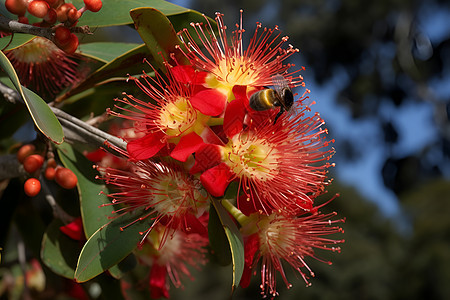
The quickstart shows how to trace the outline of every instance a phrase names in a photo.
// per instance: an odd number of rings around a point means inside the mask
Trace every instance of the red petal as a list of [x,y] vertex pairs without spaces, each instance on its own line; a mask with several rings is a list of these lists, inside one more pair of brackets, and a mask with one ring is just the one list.
[[198,135],[194,132],[193,132],[181,137],[181,138],[179,142],[171,153],[170,155],[171,157],[180,161],[185,162],[190,155],[195,152],[201,147],[204,145],[203,139]]
[[220,150],[220,146],[211,144],[205,144],[195,153],[195,165],[191,168],[190,173],[193,174],[204,171],[213,167],[221,163],[222,161],[222,154]]
[[226,189],[233,175],[229,168],[225,163],[222,163],[204,172],[200,177],[201,182],[205,188],[211,195],[215,197],[219,197],[223,196]]
[[170,71],[172,75],[175,80],[185,84],[187,83],[192,84],[195,77],[195,70],[193,66],[185,65],[178,65],[171,68]]
[[152,157],[166,144],[165,133],[158,131],[159,132],[149,134],[141,138],[128,142],[127,146],[127,150],[129,153],[131,159],[136,160],[140,160],[147,159]]
[[85,154],[85,157],[92,162],[99,162],[101,161],[103,157],[105,157],[107,152],[101,148],[96,150],[95,151],[89,152]]
[[151,298],[156,299],[158,299],[162,297],[167,298],[169,298],[169,293],[167,288],[166,287],[167,274],[167,270],[165,266],[162,266],[156,263],[154,263],[151,268],[150,272],[149,283],[150,288]]
[[214,89],[206,89],[208,90],[203,90],[199,92],[189,99],[193,107],[198,110],[202,113],[209,116],[217,116],[223,113],[225,106],[227,102],[227,96]]
[[225,112],[223,128],[227,136],[228,137],[232,137],[238,133],[242,131],[244,119],[246,115],[246,110],[242,98],[237,98],[228,104]]
[[234,85],[236,86],[233,86],[232,91],[235,97],[235,99],[247,99],[246,90],[247,92],[247,86],[238,85]]
[[186,84],[201,85],[205,83],[205,80],[206,76],[210,73],[206,72],[201,72],[197,71],[192,67],[194,66],[186,65],[178,65],[176,66],[171,68],[170,70],[174,79],[182,83]]
[[81,217],[78,217],[72,222],[64,226],[61,226],[60,229],[64,234],[75,240],[80,241],[85,238],[84,234],[82,221]]
[[[253,213],[262,211],[263,212],[269,214],[273,211],[273,208],[268,204],[262,205],[261,201],[256,198],[258,197],[250,197],[244,193],[244,194],[239,195],[239,197],[237,200],[238,205],[238,209],[244,214],[248,216]],[[253,193],[257,193],[255,192],[253,191]]]
[[253,234],[245,239],[244,246],[244,268],[240,283],[240,287],[244,288],[248,287],[250,283],[252,272],[252,268],[254,257],[255,254],[259,247],[259,239],[257,234]]
[[207,229],[204,224],[202,224],[198,218],[191,214],[187,214],[184,216],[184,220],[185,224],[184,223],[182,227],[181,225],[181,230],[187,234],[198,234],[206,238],[208,238],[208,233]]

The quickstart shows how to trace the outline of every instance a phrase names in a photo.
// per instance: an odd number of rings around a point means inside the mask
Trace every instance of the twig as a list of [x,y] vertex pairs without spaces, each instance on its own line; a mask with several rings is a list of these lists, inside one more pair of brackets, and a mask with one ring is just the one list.
[[58,219],[62,221],[62,223],[66,225],[73,221],[75,218],[66,213],[58,204],[53,196],[50,191],[42,175],[40,179],[42,190],[43,193],[44,191],[45,198],[48,203],[51,207],[53,212],[53,216]]
[[[109,134],[74,117],[55,107],[50,107],[59,120],[63,128],[65,136],[65,141],[73,144],[78,143],[88,144],[98,148],[104,147],[106,141],[116,147],[125,150],[126,148],[126,142],[119,138]],[[23,103],[21,96],[14,90],[1,83],[0,84],[0,95],[6,100],[11,103]],[[119,154],[111,148],[105,147],[105,149],[116,155]]]
[[14,20],[8,18],[0,14],[0,30],[6,32],[20,33],[24,33],[43,37],[53,41],[52,29],[47,27],[41,27],[24,24]]

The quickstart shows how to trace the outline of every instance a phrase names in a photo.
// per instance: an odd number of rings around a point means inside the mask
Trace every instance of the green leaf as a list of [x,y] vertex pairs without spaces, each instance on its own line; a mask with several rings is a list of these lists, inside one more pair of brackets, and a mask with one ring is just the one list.
[[152,54],[153,58],[162,69],[165,70],[164,61],[168,62],[172,60],[169,54],[173,53],[175,56],[175,60],[180,64],[189,64],[188,60],[180,50],[176,49],[176,45],[181,45],[181,42],[168,18],[161,12],[153,8],[138,8],[131,11],[130,14],[134,21],[135,27]]
[[92,43],[80,44],[78,49],[82,55],[90,57],[103,62],[108,63],[112,61],[118,57],[138,47],[142,44],[130,43],[104,42],[94,42]]
[[30,41],[31,39],[35,38],[35,36],[27,34],[16,33],[13,35],[11,35],[0,38],[0,47],[3,51],[8,50],[10,50],[18,47]]
[[[167,15],[179,14],[190,10],[180,6],[161,0],[108,0],[103,2],[103,7],[98,13],[87,12],[81,17],[78,24],[79,26],[86,25],[93,27],[97,26],[98,27],[123,25],[132,24],[133,22],[129,14],[130,10],[140,7],[152,7],[159,10]],[[73,0],[72,3],[78,8],[83,6],[83,0]]]
[[213,205],[211,205],[209,213],[208,232],[209,239],[212,250],[212,254],[215,261],[220,265],[225,266],[231,263],[232,259],[230,246],[226,235],[225,230]]
[[213,199],[212,202],[222,225],[225,231],[226,236],[227,236],[231,252],[233,265],[233,269],[232,292],[238,286],[242,276],[244,268],[244,247],[242,235],[234,222],[219,200]]
[[[57,148],[59,157],[65,167],[73,171],[78,179],[77,188],[79,193],[81,213],[85,233],[87,238],[91,236],[101,227],[110,221],[113,209],[112,205],[105,206],[101,207],[102,205],[111,203],[106,195],[108,192],[107,188],[101,180],[94,178],[99,174],[93,167],[93,163],[80,153],[74,150],[71,145],[64,143]],[[106,193],[101,193],[103,191]]]
[[143,70],[150,72],[152,71],[149,65],[143,62],[145,58],[152,64],[152,55],[144,43],[118,57],[102,67],[88,77],[81,83],[58,99],[58,101],[62,101],[102,83],[110,82],[118,77],[125,81],[127,74],[133,75],[134,74],[142,74]]
[[73,280],[78,256],[81,249],[79,242],[70,238],[61,232],[60,227],[64,225],[59,219],[54,219],[48,227],[43,237],[41,252],[41,258],[47,267],[57,274]]
[[55,143],[58,144],[62,143],[64,139],[64,135],[62,127],[58,120],[44,100],[32,91],[22,86],[21,85],[18,77],[13,67],[7,57],[0,50],[0,65],[6,73],[24,101],[36,126],[44,135]]
[[141,212],[129,213],[118,217],[95,232],[85,244],[80,255],[75,273],[75,280],[78,282],[84,282],[91,279],[114,266],[121,261],[134,250],[143,237],[141,233],[149,229],[151,222],[150,218],[146,218],[148,211],[139,211]]

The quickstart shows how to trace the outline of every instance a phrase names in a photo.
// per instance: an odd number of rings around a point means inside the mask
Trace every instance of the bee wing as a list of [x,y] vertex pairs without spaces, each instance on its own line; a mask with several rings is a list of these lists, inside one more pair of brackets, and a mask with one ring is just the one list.
[[289,84],[289,83],[285,78],[285,77],[279,74],[275,74],[277,75],[272,76],[272,81],[274,89],[281,100],[280,103],[283,107],[285,111],[286,111],[290,110],[286,106],[282,98],[283,93],[283,89],[288,88],[290,89]]
[[272,83],[276,92],[280,94],[281,96],[281,91],[285,88],[289,88],[289,84],[288,80],[285,79],[285,77],[279,74],[272,76]]

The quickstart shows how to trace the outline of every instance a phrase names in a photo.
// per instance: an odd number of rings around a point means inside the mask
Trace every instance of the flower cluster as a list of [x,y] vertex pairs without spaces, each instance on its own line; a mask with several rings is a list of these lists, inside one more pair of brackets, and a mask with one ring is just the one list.
[[[316,203],[316,198],[326,192],[326,186],[331,182],[327,175],[333,153],[322,118],[307,105],[309,90],[305,89],[302,95],[293,94],[292,89],[299,87],[304,88],[303,78],[299,73],[303,68],[291,71],[294,65],[286,63],[286,59],[299,51],[290,45],[285,47],[288,37],[282,37],[277,27],[267,30],[259,22],[247,48],[243,46],[242,11],[240,23],[229,39],[222,15],[217,13],[218,36],[209,20],[205,17],[205,24],[192,24],[192,30],[184,29],[178,34],[182,43],[177,48],[190,61],[190,65],[181,65],[175,61],[165,62],[166,74],[161,74],[155,68],[154,77],[144,73],[140,78],[130,77],[146,95],[146,100],[126,94],[109,114],[134,122],[134,129],[138,138],[127,137],[127,150],[121,153],[128,157],[129,165],[123,170],[106,167],[98,167],[106,183],[116,187],[117,191],[109,195],[119,208],[114,212],[119,215],[141,209],[148,211],[147,217],[154,219],[153,225],[146,231],[142,240],[143,245],[154,236],[160,237],[151,245],[160,252],[181,234],[207,238],[206,222],[211,199],[217,198],[239,224],[245,247],[245,268],[241,283],[244,288],[249,284],[251,276],[260,268],[262,294],[272,296],[277,295],[276,278],[278,272],[287,286],[291,287],[281,261],[288,263],[309,285],[309,276],[314,276],[306,262],[307,257],[316,258],[315,249],[339,251],[337,244],[342,242],[324,236],[343,231],[335,224],[344,221],[334,219],[335,213],[323,214],[320,210],[324,206]],[[167,270],[185,269],[184,264],[195,265],[192,260],[183,261],[183,255],[189,248],[175,247],[169,260],[153,255],[150,284],[157,282],[156,273],[167,274]],[[155,295],[168,297],[165,279]],[[178,286],[178,275],[174,274],[172,281]]]

